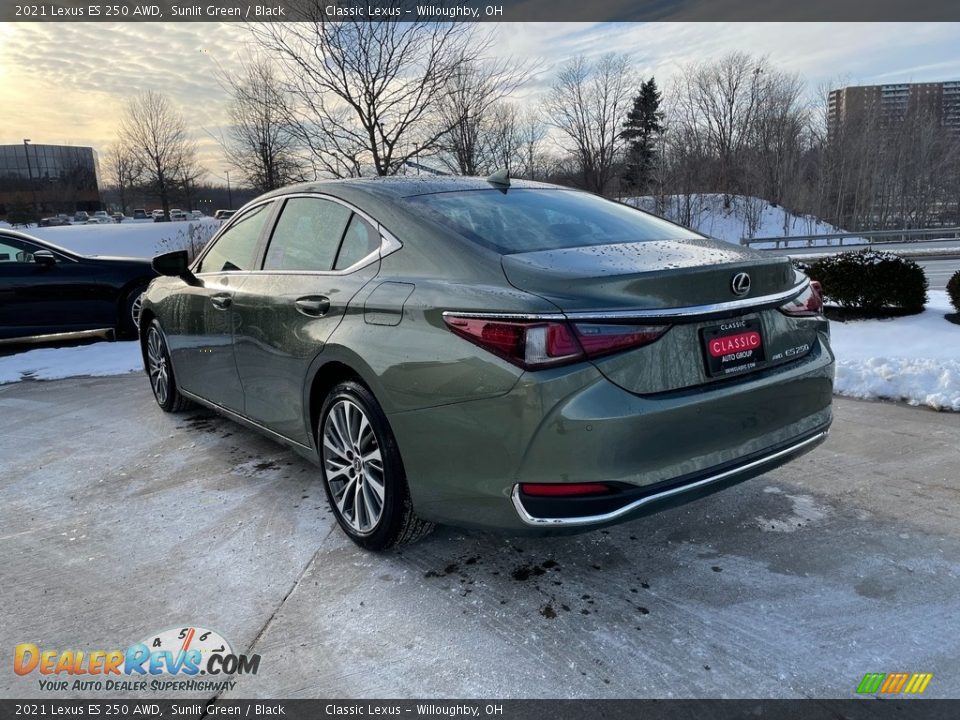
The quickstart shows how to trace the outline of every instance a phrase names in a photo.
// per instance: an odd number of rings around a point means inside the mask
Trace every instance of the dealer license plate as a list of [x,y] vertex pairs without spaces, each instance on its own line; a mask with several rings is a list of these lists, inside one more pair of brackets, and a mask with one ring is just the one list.
[[761,366],[765,359],[761,324],[759,319],[742,320],[733,320],[711,327],[701,329],[700,333],[703,345],[708,374],[712,377],[725,376],[754,370]]

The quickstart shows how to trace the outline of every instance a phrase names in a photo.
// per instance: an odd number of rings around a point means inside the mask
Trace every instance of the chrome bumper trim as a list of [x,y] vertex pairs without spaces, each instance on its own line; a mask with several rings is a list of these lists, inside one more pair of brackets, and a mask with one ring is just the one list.
[[611,512],[599,515],[563,518],[538,518],[529,514],[523,505],[520,496],[520,484],[515,484],[511,495],[514,506],[521,520],[527,525],[538,527],[553,526],[583,526],[613,521],[630,513],[645,505],[709,485],[750,470],[824,440],[830,430],[824,430],[811,437],[775,452],[739,466],[696,481],[641,498]]

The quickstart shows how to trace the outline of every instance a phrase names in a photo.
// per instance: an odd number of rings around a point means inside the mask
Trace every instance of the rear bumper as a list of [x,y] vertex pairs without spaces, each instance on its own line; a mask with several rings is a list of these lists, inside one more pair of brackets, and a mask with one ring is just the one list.
[[783,447],[759,453],[757,457],[743,459],[730,464],[727,468],[714,468],[707,472],[672,480],[646,487],[623,490],[610,495],[576,499],[560,498],[536,498],[524,495],[519,484],[515,485],[511,496],[514,507],[522,522],[533,527],[579,527],[604,525],[687,502],[771,470],[809,451],[826,440],[829,429],[824,428],[801,440],[791,442]]
[[[612,383],[590,364],[524,375],[510,392],[497,397],[395,414],[389,416],[404,462],[413,501],[419,515],[432,521],[523,534],[572,532],[615,522],[706,494],[769,470],[818,445],[830,424],[834,361],[825,333],[802,360],[714,385],[646,396],[633,394]],[[602,482],[621,488],[612,506],[598,508],[596,499],[564,499],[563,522],[555,522],[558,512],[543,513],[543,499],[517,498],[519,483],[577,483]]]

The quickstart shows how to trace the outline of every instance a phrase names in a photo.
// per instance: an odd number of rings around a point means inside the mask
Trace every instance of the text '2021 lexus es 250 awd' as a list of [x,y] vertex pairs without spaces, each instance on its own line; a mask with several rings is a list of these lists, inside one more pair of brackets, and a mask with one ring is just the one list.
[[594,528],[697,497],[773,468],[824,440],[830,421],[834,362],[818,290],[787,261],[710,239],[635,209],[579,191],[500,177],[489,178],[393,178],[320,182],[273,191],[248,204],[229,221],[190,265],[185,254],[172,253],[153,260],[161,275],[144,295],[141,335],[145,362],[158,405],[172,412],[194,400],[254,427],[317,461],[331,507],[344,531],[363,548],[380,549],[417,538],[438,522],[528,534]]

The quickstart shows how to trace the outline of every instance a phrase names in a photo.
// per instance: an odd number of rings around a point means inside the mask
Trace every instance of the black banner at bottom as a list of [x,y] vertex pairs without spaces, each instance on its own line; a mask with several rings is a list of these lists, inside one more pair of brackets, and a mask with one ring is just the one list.
[[772,720],[814,719],[819,720],[954,720],[960,716],[960,700],[878,699],[872,697],[840,700],[362,700],[351,701],[318,699],[276,700],[104,700],[0,700],[0,720],[11,718],[34,720],[75,717],[115,720],[154,718],[197,720],[204,718],[238,718],[304,720],[323,718],[357,719],[400,718],[435,720],[469,718],[502,718],[506,720],[582,720],[586,718],[601,718],[605,720],[750,720],[768,718]]

